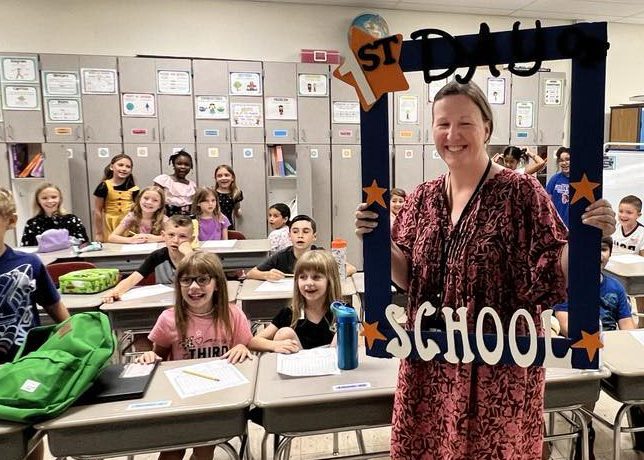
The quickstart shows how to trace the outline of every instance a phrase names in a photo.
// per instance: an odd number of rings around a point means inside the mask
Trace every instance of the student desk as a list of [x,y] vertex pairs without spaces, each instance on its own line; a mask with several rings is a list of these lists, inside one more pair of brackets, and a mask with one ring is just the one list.
[[35,254],[40,258],[44,265],[48,265],[60,259],[73,259],[77,258],[71,247],[67,249],[62,250],[43,253],[36,252],[38,247],[34,246],[29,246],[27,247],[18,247],[12,248],[16,251],[20,251]]
[[621,452],[620,442],[622,432],[644,431],[644,427],[632,428],[621,428],[623,417],[633,405],[644,405],[644,353],[644,344],[639,340],[644,340],[644,331],[638,330],[634,332],[642,339],[638,340],[630,331],[607,331],[604,335],[603,361],[605,366],[611,371],[611,376],[603,380],[601,386],[604,391],[615,400],[623,404],[616,414],[614,421],[610,422],[595,413],[591,415],[613,431],[613,459],[619,460]]
[[270,252],[270,241],[267,239],[248,239],[244,240],[237,240],[232,248],[203,248],[202,250],[208,252],[217,254],[221,259],[224,269],[235,269],[252,268],[259,264],[267,258]]
[[[100,310],[107,314],[110,320],[113,330],[115,330],[119,339],[119,344],[123,346],[123,342],[126,337],[126,331],[148,331],[152,329],[157,319],[164,309],[175,305],[175,299],[174,292],[166,292],[168,293],[153,295],[137,299],[122,301],[117,301],[113,303],[105,303],[100,306]],[[227,281],[227,285],[229,302],[235,302],[240,285],[240,281]]]
[[[72,456],[86,458],[115,457],[217,443],[234,458],[239,458],[236,451],[226,442],[231,438],[245,434],[247,427],[247,414],[254,392],[258,358],[236,365],[250,383],[212,393],[181,399],[165,376],[164,370],[210,360],[169,361],[161,363],[155,374],[145,395],[142,399],[73,407],[57,418],[36,426],[47,433],[50,451],[57,457]],[[150,407],[143,409],[132,409],[131,404],[150,403],[169,403],[169,407]]]
[[[261,320],[272,319],[279,310],[289,305],[293,295],[293,290],[274,292],[256,292],[256,289],[265,281],[250,279],[245,279],[242,284],[241,289],[238,295],[238,299],[241,300],[242,308],[249,320]],[[342,280],[342,295],[349,298],[356,293],[355,285],[350,277]]]
[[103,249],[96,251],[91,251],[80,253],[78,258],[95,264],[98,268],[116,268],[126,273],[135,271],[150,253],[157,249],[165,246],[165,243],[156,243],[154,249],[151,250],[153,243],[141,245],[132,244],[103,243]]
[[27,425],[5,421],[0,421],[0,437],[1,455],[4,460],[23,460],[26,455],[35,447],[42,437],[42,433],[37,432]]
[[[611,260],[610,259],[605,269],[608,273],[620,281],[629,295],[635,296],[644,295],[644,257],[638,257],[642,261],[641,263],[625,264],[618,264]],[[634,259],[637,256],[633,256]]]
[[[610,377],[610,372],[605,366],[597,370],[585,370],[552,368],[546,369],[546,382],[544,398],[544,413],[549,414],[559,413],[572,427],[572,431],[560,434],[554,434],[554,419],[550,418],[550,428],[545,440],[550,441],[573,438],[579,434],[582,438],[582,448],[586,454],[581,458],[588,458],[588,433],[586,420],[581,407],[595,404],[599,397],[601,379]],[[571,419],[562,413],[569,410],[575,416],[576,420]]]
[[[274,458],[278,458],[288,449],[293,438],[307,435],[364,429],[390,425],[399,363],[399,359],[381,359],[366,356],[364,348],[360,347],[360,363],[357,369],[346,371],[342,371],[340,375],[330,375],[314,377],[295,378],[283,377],[276,373],[277,353],[265,353],[260,356],[254,404],[262,414],[262,424],[266,432],[262,445],[262,460],[267,458],[268,433],[278,434],[284,437]],[[364,384],[368,383],[371,387],[340,391],[334,390],[335,385]]]
[[[61,294],[61,300],[68,310],[70,314],[92,311],[97,311],[103,302],[102,297],[105,292],[102,292],[94,294]],[[53,324],[53,320],[41,306],[37,306],[41,324],[44,325]]]

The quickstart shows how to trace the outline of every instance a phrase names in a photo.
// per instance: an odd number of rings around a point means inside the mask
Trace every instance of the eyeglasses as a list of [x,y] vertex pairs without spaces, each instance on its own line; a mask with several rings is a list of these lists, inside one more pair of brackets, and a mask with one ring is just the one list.
[[199,286],[203,287],[209,284],[212,279],[211,275],[200,275],[196,276],[191,277],[187,276],[179,278],[179,284],[183,287],[187,287],[191,286],[193,282],[196,282]]

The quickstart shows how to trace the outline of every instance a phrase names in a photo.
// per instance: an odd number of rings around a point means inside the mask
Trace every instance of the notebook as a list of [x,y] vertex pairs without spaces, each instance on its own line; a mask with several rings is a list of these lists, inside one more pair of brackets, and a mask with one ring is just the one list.
[[107,402],[120,401],[132,399],[139,399],[143,397],[156,370],[158,362],[153,364],[145,365],[130,363],[132,364],[116,364],[108,365],[102,372],[92,386],[83,395],[75,404],[91,404]]

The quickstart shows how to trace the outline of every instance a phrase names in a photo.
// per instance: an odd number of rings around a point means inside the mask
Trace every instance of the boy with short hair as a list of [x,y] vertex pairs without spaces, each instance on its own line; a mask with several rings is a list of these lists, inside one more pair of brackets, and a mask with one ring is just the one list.
[[629,195],[621,199],[618,209],[618,216],[616,230],[613,236],[615,254],[638,254],[644,257],[644,227],[637,219],[641,217],[642,205],[642,201],[637,196]]
[[[628,329],[635,329],[635,324],[632,317],[631,308],[625,291],[622,285],[614,278],[602,272],[600,286],[600,318],[603,330]],[[568,303],[566,302],[554,306],[555,315],[561,326],[561,335],[568,337]],[[611,237],[603,237],[601,243],[601,268],[604,269],[612,252],[613,245],[613,241]]]
[[[316,249],[324,249],[313,244],[317,237],[317,230],[315,221],[310,217],[306,215],[298,215],[291,220],[288,224],[289,230],[289,236],[293,245],[272,255],[263,262],[249,271],[246,278],[253,279],[275,281],[282,279],[287,275],[294,273],[294,267],[297,260],[300,256],[309,250]],[[357,270],[351,264],[347,263],[347,276],[351,276]]]
[[193,223],[189,216],[176,214],[170,217],[164,225],[162,233],[166,246],[156,250],[147,257],[138,269],[122,281],[109,293],[102,298],[104,302],[111,303],[119,298],[146,277],[154,272],[157,284],[172,284],[176,266],[184,257],[192,252],[191,242],[193,234]]

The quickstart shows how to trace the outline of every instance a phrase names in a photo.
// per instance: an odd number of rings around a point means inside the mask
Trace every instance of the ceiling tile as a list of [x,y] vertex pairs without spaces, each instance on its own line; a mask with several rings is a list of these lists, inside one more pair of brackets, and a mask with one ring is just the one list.
[[642,9],[642,4],[622,3],[608,3],[604,1],[572,0],[565,1],[559,0],[537,0],[529,5],[516,11],[515,14],[520,14],[527,11],[550,12],[561,14],[568,14],[573,17],[577,15],[610,16],[624,17],[639,13]]

